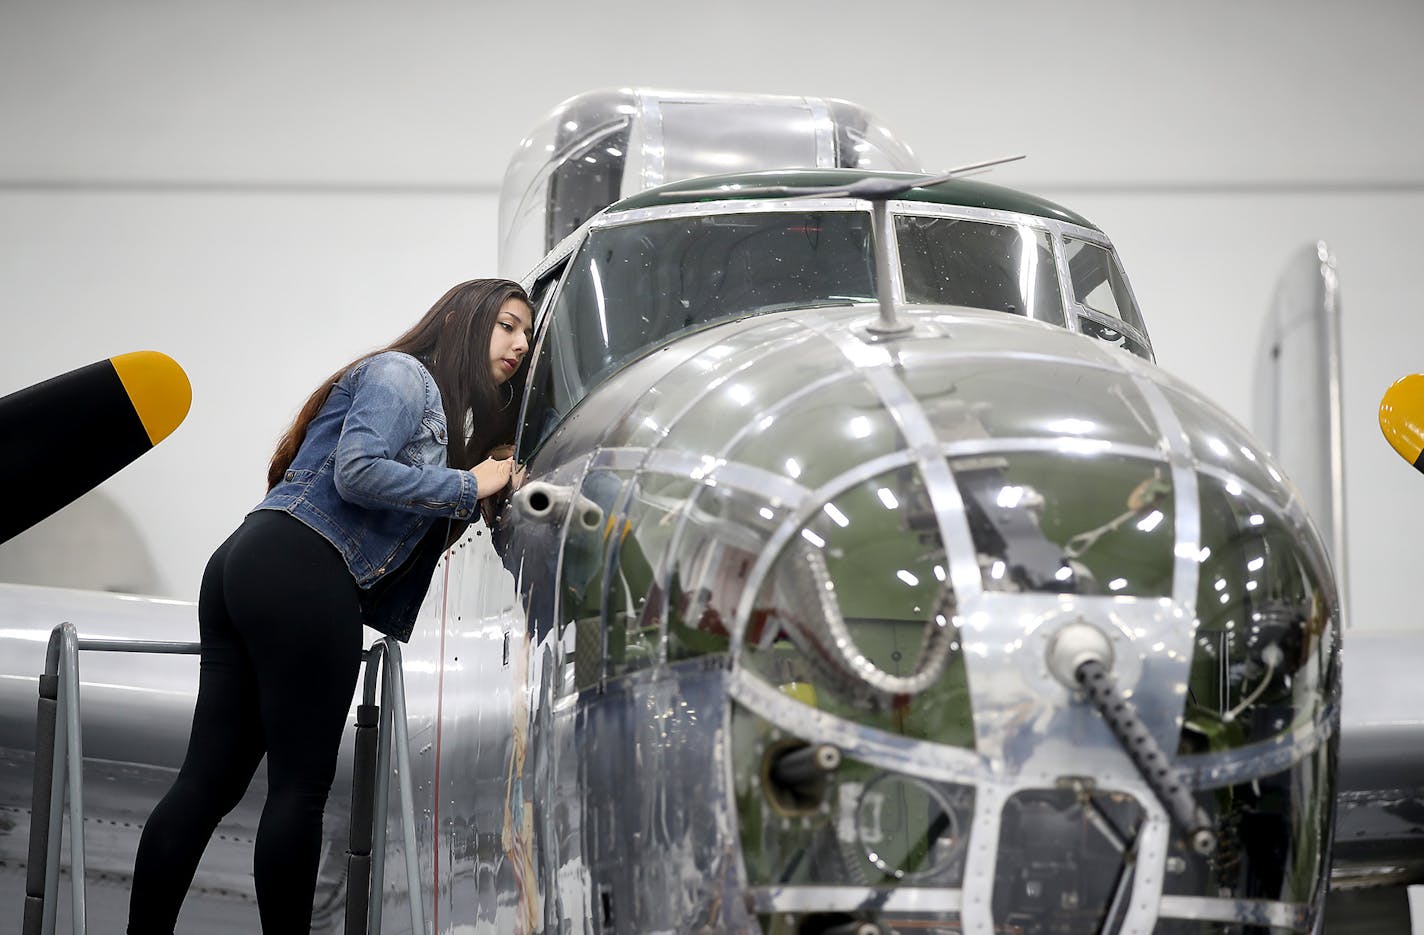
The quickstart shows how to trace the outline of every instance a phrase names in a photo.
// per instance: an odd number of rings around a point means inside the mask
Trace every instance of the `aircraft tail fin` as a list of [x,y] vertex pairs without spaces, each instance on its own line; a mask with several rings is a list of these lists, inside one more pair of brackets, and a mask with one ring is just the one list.
[[1346,585],[1345,512],[1339,286],[1334,257],[1323,240],[1306,246],[1293,255],[1278,279],[1270,312],[1263,327],[1256,357],[1252,427],[1286,470],[1328,546],[1341,592],[1341,605],[1348,610]]

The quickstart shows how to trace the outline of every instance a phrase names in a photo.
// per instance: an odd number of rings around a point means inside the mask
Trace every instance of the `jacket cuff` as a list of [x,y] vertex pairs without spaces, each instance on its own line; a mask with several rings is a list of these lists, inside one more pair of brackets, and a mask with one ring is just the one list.
[[455,503],[454,513],[455,519],[469,521],[478,514],[478,486],[473,473],[468,470],[460,470],[460,490]]

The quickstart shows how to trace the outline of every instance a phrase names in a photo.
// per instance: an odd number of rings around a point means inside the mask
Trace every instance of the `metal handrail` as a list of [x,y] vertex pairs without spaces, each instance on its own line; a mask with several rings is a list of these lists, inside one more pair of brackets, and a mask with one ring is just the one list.
[[74,626],[67,622],[53,628],[47,645],[45,669],[39,681],[29,858],[23,927],[23,935],[53,935],[56,924],[58,883],[63,816],[62,802],[67,782],[71,835],[71,874],[74,933],[87,931],[85,892],[85,839],[83,821],[82,748],[78,659],[79,650],[181,654],[198,654],[200,643],[99,639],[80,639]]
[[[73,624],[65,621],[52,630],[47,647],[45,669],[39,680],[29,854],[22,931],[24,935],[55,935],[63,811],[62,804],[67,785],[71,839],[72,931],[78,935],[87,932],[81,724],[78,658],[79,650],[195,655],[201,652],[201,643],[137,640],[80,638]],[[399,647],[393,639],[385,636],[362,654],[366,669],[362,706],[379,713],[374,768],[374,796],[361,816],[353,803],[352,842],[359,821],[375,828],[368,857],[369,881],[360,889],[366,911],[356,914],[366,925],[353,931],[380,932],[386,822],[389,787],[391,735],[395,733],[407,881],[410,891],[412,932],[425,933],[419,881],[403,675]],[[352,905],[354,887],[347,892],[347,932],[353,932]],[[381,674],[382,706],[374,708],[377,667]],[[363,777],[359,762],[353,780],[353,798]],[[358,711],[358,735],[362,726]]]
[[[404,683],[399,644],[393,637],[384,637],[374,643],[365,654],[366,666],[362,701],[357,714],[357,750],[352,783],[352,817],[348,851],[346,935],[363,935],[380,932],[383,900],[384,863],[392,740],[395,748],[406,871],[412,933],[425,933],[419,869]],[[379,665],[382,705],[375,706],[377,661]],[[369,733],[375,722],[378,726],[374,751],[370,749]],[[370,809],[358,810],[368,788],[371,792]],[[364,899],[365,913],[356,911]]]

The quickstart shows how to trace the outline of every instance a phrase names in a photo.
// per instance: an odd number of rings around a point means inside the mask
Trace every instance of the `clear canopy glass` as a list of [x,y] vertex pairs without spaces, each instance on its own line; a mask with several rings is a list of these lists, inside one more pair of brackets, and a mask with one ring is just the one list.
[[591,91],[564,101],[524,138],[508,164],[500,195],[499,271],[508,277],[521,277],[566,236],[603,209],[625,197],[665,183],[733,171],[787,168],[835,167],[917,172],[922,169],[910,149],[873,115],[852,102],[830,98],[623,88]]
[[1100,245],[1066,236],[1064,242],[1075,302],[1090,310],[1123,322],[1141,333],[1145,333],[1143,322],[1126,282],[1124,273],[1113,251]]
[[[870,213],[848,203],[846,209],[752,210],[676,215],[594,228],[577,251],[552,308],[551,321],[535,361],[522,445],[526,456],[593,387],[626,364],[678,334],[723,321],[787,309],[877,301]],[[912,303],[963,305],[1065,325],[1064,306],[1050,232],[1033,226],[930,215],[900,214],[894,218],[904,295]],[[1100,272],[1117,268],[1109,253],[1109,263],[1093,267]]]

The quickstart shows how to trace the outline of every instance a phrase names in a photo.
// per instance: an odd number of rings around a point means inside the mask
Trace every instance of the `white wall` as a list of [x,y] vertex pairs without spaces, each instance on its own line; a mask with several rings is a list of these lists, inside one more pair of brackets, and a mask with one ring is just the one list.
[[[1424,481],[1384,445],[1374,419],[1380,393],[1395,377],[1424,368],[1424,319],[1412,300],[1414,217],[1424,206],[1424,6],[1412,0],[1370,3],[1210,0],[1181,5],[1042,1],[1008,3],[720,0],[698,12],[688,3],[344,2],[272,3],[5,1],[0,22],[0,394],[121,351],[154,347],[179,359],[195,384],[194,410],[177,434],[101,488],[100,495],[132,523],[151,558],[151,590],[192,598],[206,557],[260,495],[269,446],[315,381],[348,358],[395,335],[454,281],[494,271],[495,197],[506,159],[523,133],[562,98],[595,87],[633,85],[844,96],[879,114],[934,168],[1022,150],[1031,157],[990,179],[1054,197],[1100,224],[1118,244],[1148,319],[1162,365],[1203,388],[1243,421],[1249,421],[1250,364],[1277,270],[1300,245],[1323,237],[1337,253],[1344,297],[1350,562],[1356,626],[1414,625],[1415,531],[1424,517]],[[48,580],[105,580],[101,545],[73,551]],[[0,550],[0,573],[18,566],[17,547],[39,555],[46,524]]]

